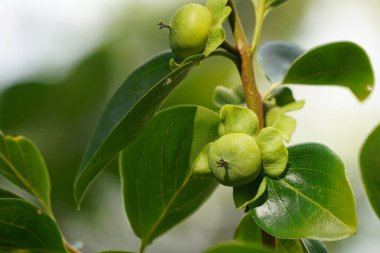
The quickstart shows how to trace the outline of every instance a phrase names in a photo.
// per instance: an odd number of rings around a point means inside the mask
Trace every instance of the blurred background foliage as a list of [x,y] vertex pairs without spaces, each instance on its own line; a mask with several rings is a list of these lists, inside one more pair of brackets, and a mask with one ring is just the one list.
[[[53,205],[59,220],[69,240],[79,240],[84,242],[84,252],[111,249],[137,249],[138,242],[125,219],[121,202],[119,183],[117,175],[117,161],[98,179],[87,195],[81,211],[77,213],[72,195],[73,182],[83,154],[103,109],[110,96],[130,72],[155,54],[168,49],[167,32],[156,27],[159,20],[169,24],[172,15],[177,8],[189,1],[162,1],[158,4],[153,1],[138,1],[118,0],[116,15],[108,15],[101,34],[89,42],[89,46],[77,51],[67,51],[72,60],[52,67],[48,60],[41,64],[41,68],[28,74],[0,84],[0,129],[7,134],[21,134],[32,139],[41,150],[51,172]],[[305,110],[294,115],[298,119],[299,128],[293,142],[318,141],[325,143],[342,156],[347,166],[349,176],[354,188],[359,210],[359,239],[353,239],[329,245],[333,252],[356,252],[358,248],[367,247],[366,252],[371,252],[380,246],[373,238],[380,235],[380,225],[369,209],[367,201],[363,195],[358,174],[357,162],[358,152],[362,141],[379,119],[379,108],[374,95],[363,105],[359,105],[349,93],[340,89],[315,89],[295,87],[295,95],[308,101]],[[352,40],[366,48],[378,73],[376,64],[380,59],[379,51],[377,47],[379,36],[373,37],[380,26],[380,19],[374,10],[380,10],[380,3],[374,0],[359,3],[355,1],[299,0],[290,1],[270,14],[265,25],[262,40],[291,40],[306,48],[336,40]],[[230,189],[221,186],[216,193],[197,214],[165,236],[156,241],[149,252],[196,252],[210,244],[230,237],[241,214],[234,210]],[[213,89],[217,85],[231,86],[240,83],[239,77],[232,63],[226,59],[215,57],[207,60],[190,73],[189,77],[173,94],[163,106],[179,104],[198,104],[216,110],[211,101]],[[252,30],[254,20],[250,0],[238,0],[238,5],[247,30]],[[86,42],[87,36],[72,36],[66,43]],[[262,90],[267,84],[259,69],[258,77]],[[353,33],[344,29],[355,24]],[[228,39],[231,40],[231,32],[227,29]],[[3,22],[0,26],[8,25]]]

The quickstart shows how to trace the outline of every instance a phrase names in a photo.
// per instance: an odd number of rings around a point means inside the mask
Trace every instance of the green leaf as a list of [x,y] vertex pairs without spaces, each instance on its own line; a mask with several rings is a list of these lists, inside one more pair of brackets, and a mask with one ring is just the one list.
[[221,45],[225,39],[226,35],[225,36],[225,31],[222,25],[226,20],[232,11],[230,7],[226,6],[227,0],[207,0],[206,6],[212,14],[213,20],[208,37],[208,40],[204,52],[204,56],[207,57]]
[[292,111],[298,110],[303,108],[305,102],[302,99],[301,101],[293,102],[281,107],[274,107],[270,109],[267,113],[265,117],[266,122],[266,126],[271,127],[272,127],[281,133],[285,141],[289,142],[293,133],[294,133],[296,126],[296,120],[292,117],[286,115],[287,112]]
[[23,200],[17,199],[0,199],[0,249],[4,250],[7,249],[7,252],[18,252],[15,250],[29,250],[33,252],[45,252],[49,253],[56,252],[66,252],[60,232],[54,221],[43,211]]
[[268,80],[274,83],[281,82],[284,78],[289,69],[292,64],[304,51],[304,50],[295,44],[284,41],[270,41],[265,43],[259,47],[258,56],[259,63],[263,70]]
[[380,160],[379,156],[380,144],[380,125],[378,125],[372,132],[368,137],[363,146],[361,150],[360,158],[360,162],[361,172],[363,184],[372,207],[380,220]]
[[232,242],[226,242],[214,246],[202,252],[205,253],[273,253],[277,251],[275,251],[264,247],[259,244],[253,243]]
[[337,42],[330,44],[324,45],[310,50],[299,57],[292,65],[286,75],[282,83],[287,84],[329,85],[337,85],[346,87],[350,89],[361,102],[368,97],[372,90],[374,85],[374,75],[370,61],[364,50],[356,44],[349,42]]
[[242,104],[245,101],[241,101],[241,98],[231,89],[224,86],[216,86],[214,92],[213,97],[213,101],[216,106],[220,108],[227,104],[238,105]]
[[245,185],[240,186],[236,187],[233,188],[233,197],[235,205],[237,209],[242,209],[249,205],[253,203],[257,200],[262,196],[266,189],[266,180],[264,177],[260,176],[256,178],[256,179]]
[[288,0],[267,0],[267,5],[268,7],[272,7],[272,8],[277,6],[286,2]]
[[280,107],[290,104],[296,101],[290,88],[286,87],[282,87],[278,89],[277,89],[271,94],[273,98],[275,98],[276,105]]
[[246,213],[242,218],[238,226],[235,231],[234,236],[234,240],[241,242],[253,243],[257,243],[260,244],[262,240],[261,231],[260,227],[258,227],[250,213]]
[[13,193],[6,190],[0,188],[0,199],[5,198],[20,198],[20,197]]
[[304,251],[301,240],[282,239],[277,239],[277,245],[276,243],[277,249],[278,251],[282,253],[304,253]]
[[126,212],[134,232],[142,239],[142,249],[152,242],[154,238],[162,234],[186,218],[198,208],[210,196],[217,184],[215,178],[192,175],[191,167],[193,162],[206,144],[218,137],[219,114],[202,107],[192,106],[178,106],[161,111],[149,122],[138,136],[121,154],[120,161],[120,167]]
[[193,63],[189,63],[182,65],[172,72],[169,65],[169,60],[174,56],[170,53],[164,53],[152,59],[132,73],[115,93],[111,99],[101,119],[84,157],[81,164],[75,183],[74,194],[76,200],[79,206],[85,192],[96,177],[113,158],[129,143],[135,138],[137,134],[172,91],[185,77],[193,65]]
[[3,176],[16,185],[34,196],[46,210],[51,210],[50,201],[50,183],[49,174],[44,159],[36,146],[28,139],[22,136],[13,137],[8,135],[4,135],[0,130],[0,172]]
[[280,238],[305,238],[330,241],[343,239],[356,233],[357,227],[357,220],[354,200],[351,188],[346,178],[343,164],[339,157],[328,148],[323,145],[315,143],[306,143],[304,144],[296,145],[289,148],[288,170],[285,176],[276,178],[267,177],[267,185],[268,195],[266,201],[261,205],[251,208],[251,212],[255,220],[260,227],[269,233]]
[[303,239],[301,240],[303,244],[305,249],[305,253],[328,253],[328,251],[326,247],[323,243],[319,241],[306,239]]

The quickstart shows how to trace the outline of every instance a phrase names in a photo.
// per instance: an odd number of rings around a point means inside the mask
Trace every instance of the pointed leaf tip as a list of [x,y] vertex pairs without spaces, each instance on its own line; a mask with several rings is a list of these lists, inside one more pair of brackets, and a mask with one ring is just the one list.
[[172,53],[163,53],[149,61],[134,71],[126,80],[115,93],[109,102],[105,111],[100,121],[83,159],[74,186],[74,196],[79,207],[85,193],[93,181],[121,150],[129,144],[157,110],[165,99],[169,96],[170,92],[181,83],[194,64],[192,62],[182,65],[173,71],[170,69],[169,62],[173,56]]

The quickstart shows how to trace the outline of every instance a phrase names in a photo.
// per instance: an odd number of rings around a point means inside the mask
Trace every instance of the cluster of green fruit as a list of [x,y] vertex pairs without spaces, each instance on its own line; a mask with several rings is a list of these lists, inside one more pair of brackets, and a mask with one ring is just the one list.
[[281,134],[273,128],[269,127],[264,128],[259,131],[259,123],[256,114],[247,108],[234,105],[224,105],[220,111],[220,122],[218,130],[220,137],[215,141],[207,144],[196,158],[192,169],[195,174],[205,174],[211,172],[220,183],[224,185],[233,187],[245,185],[254,180],[262,173],[266,175],[275,177],[280,175],[285,171],[288,159],[288,152],[283,142]]
[[169,26],[159,22],[160,28],[170,28],[169,38],[170,46],[176,57],[182,60],[195,55],[207,57],[225,41],[225,32],[222,25],[228,17],[231,12],[231,8],[226,5],[228,0],[207,0],[205,6],[203,5],[193,3],[187,4],[178,9],[172,18]]

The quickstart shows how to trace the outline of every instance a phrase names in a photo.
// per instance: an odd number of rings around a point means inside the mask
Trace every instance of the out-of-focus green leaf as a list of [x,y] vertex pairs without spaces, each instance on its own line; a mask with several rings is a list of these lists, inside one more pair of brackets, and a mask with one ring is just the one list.
[[294,61],[296,59],[305,51],[295,44],[284,41],[269,41],[260,46],[258,53],[258,59],[261,66],[268,80],[274,83],[281,82],[284,78],[290,67]]
[[3,198],[20,198],[20,197],[13,193],[6,190],[0,188],[0,199]]
[[75,183],[74,191],[74,195],[78,204],[79,205],[86,191],[95,178],[103,169],[117,154],[121,150],[136,137],[137,134],[172,91],[184,78],[193,65],[193,63],[184,64],[172,72],[169,65],[169,60],[173,57],[172,53],[164,53],[152,59],[136,70],[132,73],[116,92],[111,99],[101,119],[81,164]]
[[246,213],[242,218],[238,226],[235,231],[234,236],[234,240],[241,242],[253,243],[257,243],[260,244],[262,240],[261,231],[260,227],[258,227],[250,213]]
[[301,240],[297,239],[298,240],[284,239],[277,239],[277,244],[276,242],[277,249],[279,252],[284,253],[304,253],[304,251]]
[[242,104],[242,102],[239,96],[231,89],[224,86],[216,86],[213,96],[213,101],[216,106],[220,108],[227,104],[238,105]]
[[374,75],[370,61],[364,50],[356,44],[349,42],[337,42],[318,47],[306,52],[295,61],[289,69],[282,83],[287,84],[325,85],[337,85],[346,87],[350,89],[360,101],[365,100],[370,94],[374,85]]
[[272,93],[272,97],[275,98],[276,105],[280,107],[290,104],[296,101],[290,88],[286,87],[282,87],[278,89],[277,89]]
[[[14,84],[0,93],[0,127],[5,133],[14,134],[21,133],[33,140],[43,154],[49,167],[49,171],[51,182],[54,186],[52,190],[52,196],[60,208],[71,207],[73,195],[72,185],[77,169],[97,120],[98,116],[103,108],[110,90],[126,75],[120,72],[130,71],[130,64],[125,64],[116,71],[114,61],[114,52],[109,45],[103,46],[87,57],[76,66],[63,78],[55,79],[45,78],[39,75],[31,80]],[[50,70],[49,76],[57,74]],[[58,70],[58,76],[63,74]]]
[[104,251],[100,252],[97,253],[134,253],[136,252],[126,251]]
[[270,109],[267,113],[265,118],[266,122],[266,126],[271,127],[272,127],[281,133],[285,141],[289,142],[296,128],[296,120],[292,117],[285,114],[288,112],[298,110],[303,108],[305,101],[303,100],[299,101],[297,101],[286,105],[281,107],[274,107]]
[[343,164],[339,157],[328,148],[323,145],[315,143],[307,143],[296,145],[289,148],[289,156],[287,172],[284,176],[275,178],[267,177],[267,182],[268,196],[264,203],[253,208],[251,206],[251,212],[255,220],[260,227],[269,233],[280,238],[305,238],[330,241],[343,239],[356,233],[357,227],[357,220],[354,200],[351,188],[346,178]]
[[50,183],[49,174],[44,160],[37,147],[28,139],[22,136],[13,137],[8,135],[5,135],[0,132],[0,172],[3,176],[16,185],[34,196],[41,204],[45,209],[50,211],[51,208],[50,203]]
[[363,146],[361,151],[360,158],[360,162],[361,172],[363,184],[372,207],[379,219],[380,217],[380,158],[379,154],[380,146],[380,124],[372,132],[368,137]]
[[328,251],[326,247],[322,242],[314,240],[305,239],[301,239],[301,241],[303,244],[305,251],[305,253],[328,253]]
[[260,244],[252,243],[232,242],[226,242],[214,246],[202,252],[205,253],[273,253],[277,251],[275,251],[264,247]]
[[[274,8],[286,2],[288,0],[252,0],[254,6],[256,10],[256,15],[258,15],[258,13],[262,12],[266,15]],[[264,5],[261,7],[260,3]],[[263,8],[263,10],[260,9]]]
[[0,250],[8,252],[26,252],[57,253],[59,252],[66,253],[66,252],[62,237],[58,228],[54,221],[43,211],[23,200],[17,199],[0,199]]
[[191,106],[177,106],[165,110],[157,114],[145,127],[134,141],[123,150],[120,157],[120,169],[122,181],[125,208],[132,227],[137,236],[141,238],[143,248],[153,241],[156,237],[162,234],[186,218],[193,212],[210,196],[217,184],[213,177],[209,177],[193,175],[191,168],[193,162],[206,144],[215,140],[218,136],[219,115],[203,107]]

